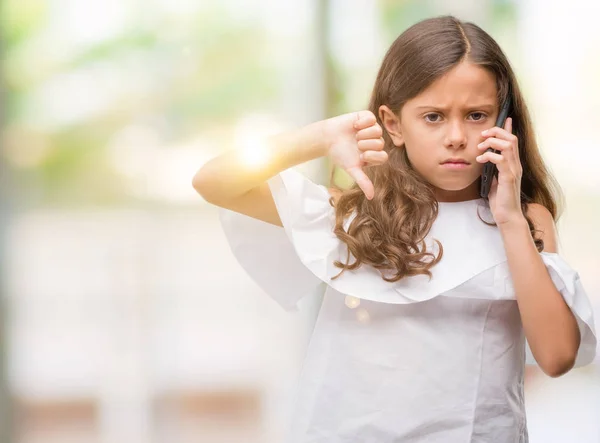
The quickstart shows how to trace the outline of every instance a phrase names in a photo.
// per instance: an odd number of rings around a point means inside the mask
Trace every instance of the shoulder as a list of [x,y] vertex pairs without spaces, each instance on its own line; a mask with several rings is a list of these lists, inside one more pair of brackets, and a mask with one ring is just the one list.
[[536,229],[545,229],[554,228],[555,224],[552,215],[548,209],[544,206],[538,203],[529,203],[527,206],[527,213],[532,220]]
[[552,215],[546,207],[537,203],[530,203],[527,207],[527,213],[533,223],[535,229],[539,231],[538,234],[544,242],[544,251],[557,253],[557,245],[558,243],[556,226]]

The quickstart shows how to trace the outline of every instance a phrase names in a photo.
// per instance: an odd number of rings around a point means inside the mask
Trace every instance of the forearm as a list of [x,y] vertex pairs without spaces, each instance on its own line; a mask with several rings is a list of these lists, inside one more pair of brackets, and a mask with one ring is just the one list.
[[580,342],[579,330],[574,316],[552,281],[544,263],[536,248],[525,219],[500,227],[510,270],[525,334],[533,354],[542,369],[549,375],[557,376],[567,371],[572,367]]
[[[249,152],[243,147],[229,151],[207,162],[195,175],[193,179],[193,186],[206,201],[216,202],[231,199],[241,195],[263,183],[280,172],[294,166],[326,155],[326,144],[324,140],[322,126],[323,122],[319,121],[298,129],[276,135],[266,139],[262,145],[248,148],[255,148],[257,152]],[[254,154],[258,155],[258,164],[249,157]]]

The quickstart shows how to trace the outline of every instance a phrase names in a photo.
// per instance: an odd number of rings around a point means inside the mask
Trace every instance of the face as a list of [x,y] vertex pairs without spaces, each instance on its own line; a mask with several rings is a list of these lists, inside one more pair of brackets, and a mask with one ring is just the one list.
[[[494,126],[498,112],[496,82],[493,74],[478,66],[464,61],[437,80],[417,96],[406,102],[398,118],[387,106],[380,107],[380,117],[395,146],[404,145],[413,168],[434,186],[437,201],[461,201],[479,198],[479,178],[484,167],[474,159],[481,153],[476,146],[485,139],[480,135],[482,131]],[[445,163],[449,159],[464,160],[467,164]]]

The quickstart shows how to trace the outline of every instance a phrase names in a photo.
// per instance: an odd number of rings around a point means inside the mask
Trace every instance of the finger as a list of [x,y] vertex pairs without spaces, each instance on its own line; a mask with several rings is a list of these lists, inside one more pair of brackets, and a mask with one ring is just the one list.
[[491,148],[497,151],[503,152],[512,150],[512,144],[510,141],[497,138],[493,137],[485,140],[478,145],[478,149],[483,150],[481,151]]
[[482,163],[490,162],[496,165],[498,170],[499,174],[508,175],[506,174],[516,175],[512,169],[510,164],[505,157],[501,154],[488,151],[481,155],[476,158],[477,162]]
[[378,139],[374,139],[364,140],[359,141],[357,145],[359,150],[363,152],[370,151],[379,151],[383,150],[384,146],[384,141],[382,137]]
[[482,163],[491,162],[497,165],[502,164],[500,163],[505,163],[505,159],[501,154],[490,151],[488,151],[484,153],[475,158],[480,163]]
[[510,117],[509,116],[506,120],[504,128],[508,133],[512,134],[512,118]]
[[505,170],[508,166],[508,163],[503,155],[492,151],[487,151],[476,158],[476,161],[480,163],[485,163],[490,162],[494,164],[498,167],[498,171],[501,172],[501,168]]
[[517,137],[505,129],[497,127],[492,127],[492,128],[482,131],[481,135],[486,138],[494,137],[505,140],[512,141],[516,141]]
[[518,143],[511,141],[501,139],[494,137],[492,137],[485,140],[477,146],[481,150],[492,149],[501,152],[511,166],[511,168],[515,174],[521,174],[522,168],[518,150]]
[[366,110],[364,111],[359,111],[355,113],[355,120],[353,125],[355,129],[360,130],[373,126],[376,122],[376,116],[370,111]]
[[357,132],[356,137],[357,140],[377,139],[382,137],[383,133],[381,127],[377,124],[369,127],[361,130]]
[[[508,117],[505,125],[505,129],[508,133],[512,134],[514,143],[514,156],[516,159],[520,159],[519,148],[518,138],[513,134],[513,121],[512,117]],[[519,162],[519,167],[520,165],[520,160]]]
[[374,188],[372,183],[360,167],[352,167],[347,169],[348,174],[350,175],[364,193],[367,199],[371,200],[374,195]]
[[388,160],[388,156],[387,152],[383,151],[367,151],[360,155],[360,159],[364,162],[370,164],[383,164]]
[[520,180],[522,176],[522,168],[520,162],[516,158],[512,150],[508,150],[501,153],[496,153],[492,151],[488,151],[475,159],[479,162],[482,163],[489,161],[497,165],[499,172],[512,175]]

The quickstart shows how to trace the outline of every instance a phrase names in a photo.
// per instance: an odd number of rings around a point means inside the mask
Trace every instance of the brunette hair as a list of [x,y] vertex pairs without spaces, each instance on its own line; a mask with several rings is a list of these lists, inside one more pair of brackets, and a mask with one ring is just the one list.
[[[432,188],[409,163],[405,147],[394,146],[379,117],[379,106],[386,105],[398,116],[404,103],[419,94],[432,83],[464,60],[489,70],[496,78],[498,104],[503,103],[510,93],[512,102],[509,114],[513,121],[513,133],[518,137],[520,159],[523,170],[521,185],[521,205],[538,251],[543,250],[543,240],[536,238],[534,225],[527,213],[528,203],[539,203],[548,209],[556,221],[560,217],[558,203],[563,200],[560,189],[545,165],[539,152],[529,112],[508,59],[494,39],[475,24],[461,21],[451,15],[424,20],[410,27],[395,40],[385,55],[374,85],[369,107],[384,131],[385,150],[390,158],[385,164],[363,168],[375,186],[375,196],[370,202],[362,191],[355,185],[343,191],[335,202],[331,201],[335,208],[336,218],[334,234],[348,246],[347,263],[336,261],[335,265],[343,270],[334,279],[346,270],[355,270],[364,263],[379,269],[386,281],[395,282],[404,277],[424,274],[431,277],[430,268],[440,261],[443,253],[442,244],[437,256],[426,249],[425,238],[438,214],[438,206]],[[350,214],[355,214],[346,231],[344,224]],[[354,263],[349,263],[350,254],[355,258]]]

